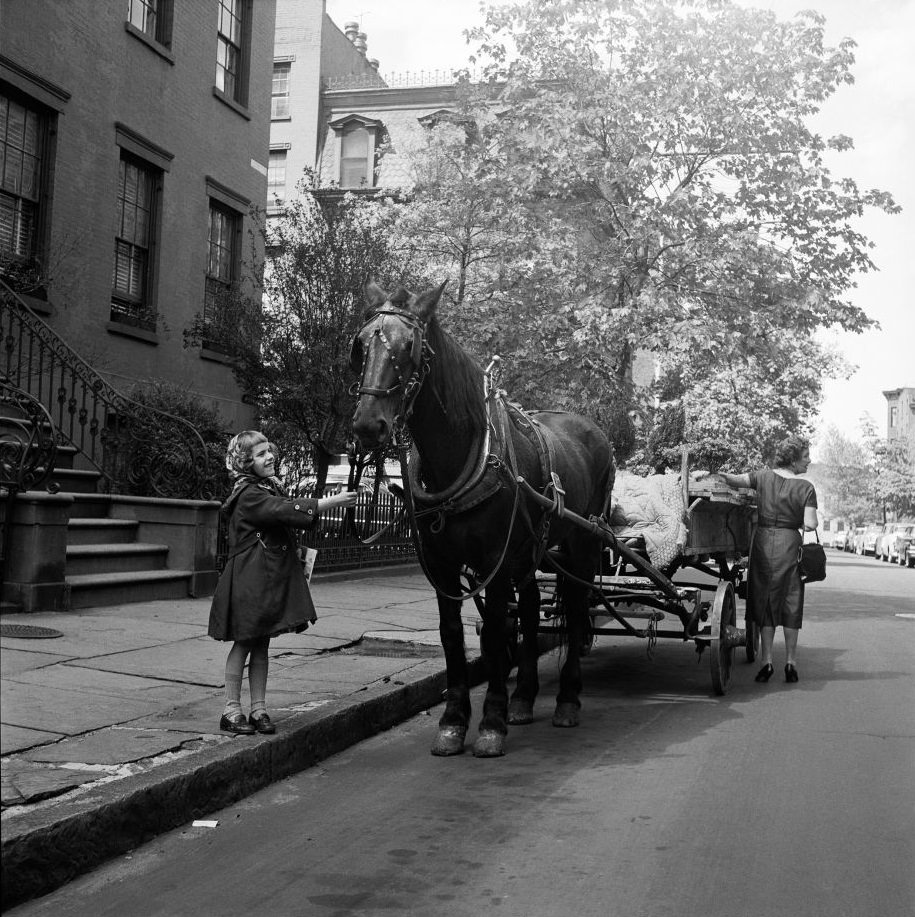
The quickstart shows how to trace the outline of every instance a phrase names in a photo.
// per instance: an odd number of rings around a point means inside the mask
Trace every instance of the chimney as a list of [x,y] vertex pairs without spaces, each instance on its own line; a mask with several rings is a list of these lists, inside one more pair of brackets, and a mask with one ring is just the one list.
[[367,46],[366,33],[362,32],[358,32],[353,43],[357,49],[364,55],[366,54]]
[[378,59],[372,58],[368,60],[369,65],[376,71],[378,71],[380,63]]
[[355,44],[359,28],[359,23],[354,21],[344,23],[344,32],[346,36],[351,42]]

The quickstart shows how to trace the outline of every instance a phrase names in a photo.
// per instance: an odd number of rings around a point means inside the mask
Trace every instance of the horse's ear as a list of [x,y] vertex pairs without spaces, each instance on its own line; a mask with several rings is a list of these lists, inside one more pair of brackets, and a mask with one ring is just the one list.
[[389,297],[387,293],[372,279],[369,279],[364,286],[364,294],[367,306],[369,311],[377,309],[385,303]]
[[423,321],[427,321],[434,313],[441,296],[448,281],[446,280],[438,287],[424,292],[416,296],[413,303],[413,310]]

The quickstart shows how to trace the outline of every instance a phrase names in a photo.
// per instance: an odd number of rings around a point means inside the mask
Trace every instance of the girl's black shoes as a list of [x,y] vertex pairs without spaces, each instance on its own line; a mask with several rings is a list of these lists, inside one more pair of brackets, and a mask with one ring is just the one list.
[[257,717],[249,716],[249,723],[259,734],[274,734],[276,729],[269,716],[265,713]]
[[785,665],[785,680],[789,683],[795,683],[799,681],[798,673],[796,667],[791,663]]
[[219,726],[221,731],[237,735],[251,735],[255,733],[255,727],[250,725],[242,713],[238,713],[231,717],[224,715],[221,718]]
[[766,664],[760,669],[755,677],[755,682],[768,682],[774,672],[774,668],[772,664]]

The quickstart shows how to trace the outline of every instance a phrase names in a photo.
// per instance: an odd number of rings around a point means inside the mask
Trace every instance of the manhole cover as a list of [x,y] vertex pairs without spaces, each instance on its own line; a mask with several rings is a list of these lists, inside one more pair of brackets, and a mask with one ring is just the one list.
[[31,625],[7,623],[2,623],[0,626],[0,637],[6,637],[20,639],[49,639],[63,636],[63,632],[50,628]]

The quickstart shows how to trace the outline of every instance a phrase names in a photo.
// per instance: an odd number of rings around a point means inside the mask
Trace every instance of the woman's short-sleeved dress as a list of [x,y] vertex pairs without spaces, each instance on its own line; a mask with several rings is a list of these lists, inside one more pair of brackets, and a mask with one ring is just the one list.
[[300,562],[293,530],[313,526],[317,518],[317,501],[310,498],[289,498],[277,493],[268,483],[252,483],[236,489],[224,508],[229,515],[229,557],[217,584],[210,611],[208,635],[218,640],[248,641],[289,632],[301,632],[317,619],[316,612]]
[[750,486],[756,490],[758,521],[750,554],[748,574],[748,613],[758,626],[800,628],[802,623],[804,592],[798,565],[798,555],[801,544],[805,507],[817,507],[815,490],[812,482],[796,477],[784,477],[767,468],[749,473]]

